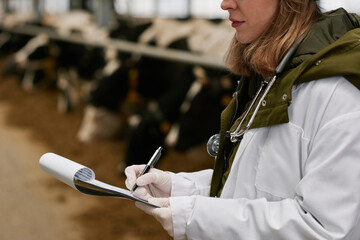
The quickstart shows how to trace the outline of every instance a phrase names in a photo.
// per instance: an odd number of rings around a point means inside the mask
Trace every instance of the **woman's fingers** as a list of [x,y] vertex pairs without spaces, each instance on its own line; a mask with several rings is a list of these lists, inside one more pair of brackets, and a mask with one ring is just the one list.
[[134,165],[127,167],[125,170],[125,174],[127,178],[125,182],[126,187],[129,189],[130,189],[135,185],[136,181],[136,180],[138,176],[141,172],[144,169],[145,165]]
[[161,208],[164,208],[169,207],[169,199],[167,198],[153,198],[153,197],[148,199],[148,202],[152,204],[161,207],[159,208],[153,207],[143,203],[139,202],[137,202],[135,203],[136,207],[137,207],[142,210],[146,213],[154,216],[154,214],[158,215]]
[[148,199],[153,197],[150,193],[149,189],[146,187],[139,187],[133,192],[133,196],[137,197],[144,200],[148,201]]
[[145,165],[133,165],[125,169],[125,173],[127,177],[125,184],[128,189],[131,190],[135,184],[139,187],[135,190],[137,190],[141,187],[144,189],[137,191],[134,191],[133,195],[142,199],[146,200],[152,197],[169,197],[171,190],[171,176],[169,172],[165,172],[154,168],[147,173],[141,176],[138,175],[144,170]]
[[155,208],[139,202],[136,203],[136,206],[142,210],[146,213],[155,217],[155,219],[161,223],[163,227],[168,233],[169,235],[173,237],[173,229],[172,216],[169,199],[167,198],[149,198],[148,202],[155,205],[160,206],[160,208]]

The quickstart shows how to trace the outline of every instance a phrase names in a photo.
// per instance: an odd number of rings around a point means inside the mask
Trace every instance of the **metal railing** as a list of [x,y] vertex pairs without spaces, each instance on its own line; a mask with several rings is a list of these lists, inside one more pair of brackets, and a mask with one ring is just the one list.
[[51,39],[64,41],[98,47],[111,47],[122,52],[132,53],[156,58],[198,65],[211,68],[222,69],[227,69],[222,59],[217,57],[199,53],[192,53],[190,52],[146,45],[128,41],[116,39],[100,39],[102,40],[87,39],[77,34],[70,34],[66,36],[63,36],[53,29],[31,25],[18,25],[11,28],[0,26],[0,30],[8,32],[29,35],[36,35],[42,33],[47,34]]

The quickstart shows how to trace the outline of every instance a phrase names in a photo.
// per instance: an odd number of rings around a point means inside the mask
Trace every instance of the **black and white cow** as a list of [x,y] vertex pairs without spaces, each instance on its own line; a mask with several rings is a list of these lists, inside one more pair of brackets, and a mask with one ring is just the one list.
[[[126,104],[128,100],[132,98],[134,74],[136,83],[135,93],[140,97],[149,101],[148,106],[137,113],[135,109],[129,118],[130,126],[129,138],[125,164],[144,163],[158,146],[171,146],[179,150],[184,151],[195,145],[203,142],[209,134],[217,131],[219,119],[219,113],[224,106],[220,101],[232,86],[232,81],[225,70],[207,69],[202,68],[202,73],[194,73],[194,66],[189,64],[143,56],[136,60],[130,55],[126,55],[121,60],[121,66],[113,74],[102,79],[97,88],[93,91],[90,105],[85,112],[83,124],[78,133],[79,139],[85,142],[100,137],[107,137],[120,129],[119,117],[116,113],[120,106]],[[130,33],[130,37],[124,36],[120,34],[119,38],[134,41],[145,44],[192,52],[203,53],[213,57],[217,56],[222,57],[233,34],[227,30],[222,21],[216,23],[205,20],[193,19],[180,21],[173,19],[155,19],[151,24],[145,23],[132,28],[126,25],[121,28]],[[106,126],[114,127],[113,131],[105,131]],[[171,137],[167,136],[171,128]],[[165,143],[166,136],[170,140]],[[184,105],[188,104],[187,111]],[[191,134],[196,129],[196,134]],[[221,80],[225,78],[229,80]]]
[[[57,86],[60,92],[58,107],[61,112],[67,112],[88,97],[88,93],[94,83],[94,79],[99,78],[105,62],[104,55],[104,51],[102,47],[95,47],[65,40],[67,36],[75,36],[86,39],[93,34],[95,39],[104,38],[104,31],[96,29],[94,24],[90,21],[91,17],[89,13],[78,11],[74,11],[65,15],[45,16],[43,20],[39,23],[32,23],[32,25],[40,26],[48,31],[41,32],[35,36],[27,36],[27,42],[9,58],[9,66],[20,76],[23,87],[27,90],[46,85]],[[50,38],[47,33],[50,32],[64,37],[64,40],[58,40]]]
[[[206,140],[210,134],[218,131],[219,114],[233,86],[233,77],[225,70],[206,68],[186,63],[123,52],[110,47],[101,48],[63,41],[47,39],[42,34],[28,41],[28,45],[23,47],[28,57],[19,53],[17,58],[19,66],[24,65],[24,59],[29,62],[40,60],[43,55],[34,53],[44,53],[55,58],[55,81],[61,93],[59,108],[62,111],[68,111],[80,101],[88,98],[89,104],[85,109],[83,121],[78,133],[78,139],[83,142],[87,142],[101,138],[113,136],[120,130],[123,125],[130,126],[128,133],[128,141],[125,164],[145,163],[158,146],[169,147],[184,151]],[[175,49],[202,54],[211,57],[222,58],[233,35],[223,21],[210,21],[202,19],[188,19],[184,20],[168,19],[156,19],[139,23],[126,20],[120,20],[116,30],[111,29],[108,35],[113,39],[120,39],[163,48]],[[55,26],[60,20],[48,20],[60,35],[77,34],[87,37],[103,38],[103,32],[100,33],[90,25],[82,30],[79,27],[85,24],[87,18],[80,14],[74,15],[80,19],[76,21],[76,27]],[[124,109],[129,118],[121,118],[119,112]],[[34,48],[34,42],[38,42],[38,47]],[[30,49],[37,49],[30,54]]]

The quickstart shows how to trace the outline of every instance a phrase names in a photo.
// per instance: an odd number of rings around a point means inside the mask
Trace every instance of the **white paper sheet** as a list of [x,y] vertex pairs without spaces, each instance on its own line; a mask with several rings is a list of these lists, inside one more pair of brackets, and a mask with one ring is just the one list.
[[54,177],[75,189],[77,189],[74,184],[74,177],[77,172],[82,169],[87,169],[91,171],[93,175],[93,180],[95,177],[95,173],[90,169],[82,165],[72,161],[68,159],[53,153],[47,153],[41,156],[39,163],[43,170]]

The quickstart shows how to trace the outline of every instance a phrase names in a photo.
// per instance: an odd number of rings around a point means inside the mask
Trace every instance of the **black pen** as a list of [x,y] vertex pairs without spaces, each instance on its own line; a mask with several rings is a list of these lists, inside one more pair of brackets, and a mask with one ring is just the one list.
[[[159,159],[161,155],[161,153],[162,147],[159,147],[155,152],[149,161],[146,165],[142,172],[140,173],[139,177],[143,175],[149,171],[149,170],[155,166]],[[131,191],[135,191],[138,186],[135,184],[132,189]]]

